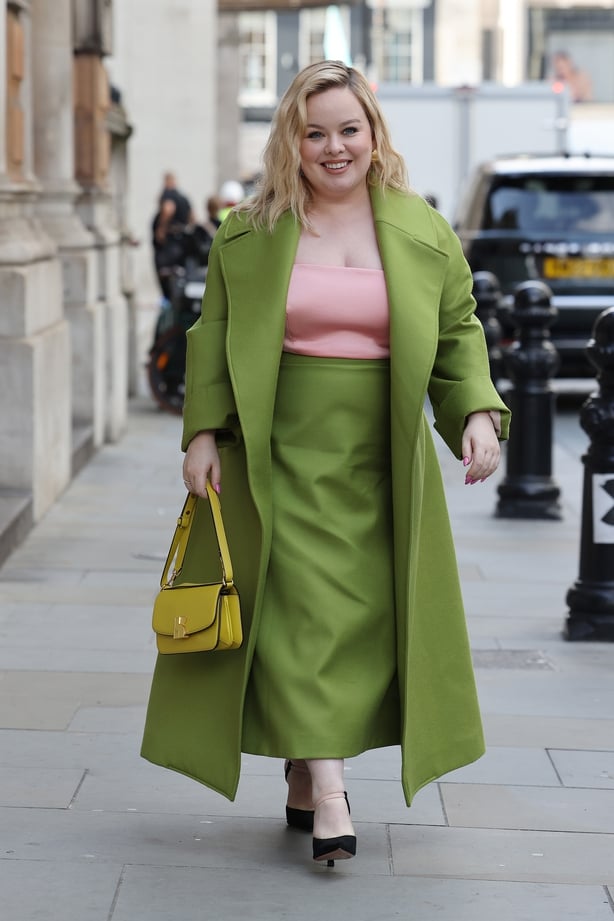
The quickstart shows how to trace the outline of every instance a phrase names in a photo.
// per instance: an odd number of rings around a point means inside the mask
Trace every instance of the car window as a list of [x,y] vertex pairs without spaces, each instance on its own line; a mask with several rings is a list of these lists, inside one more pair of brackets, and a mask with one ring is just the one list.
[[614,176],[589,177],[583,176],[520,176],[496,178],[486,202],[483,226],[484,230],[514,230],[532,233],[567,233],[573,231],[584,233],[614,233]]

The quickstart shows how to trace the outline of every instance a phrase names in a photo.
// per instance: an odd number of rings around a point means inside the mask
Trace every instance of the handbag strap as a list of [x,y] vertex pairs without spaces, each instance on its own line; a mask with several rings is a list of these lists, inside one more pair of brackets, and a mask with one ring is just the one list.
[[[172,585],[182,569],[197,502],[197,496],[189,492],[180,516],[177,520],[177,524],[160,582],[161,587]],[[218,495],[208,480],[206,486],[209,506],[212,516],[222,569],[222,580],[225,587],[233,586],[233,572],[229,549],[221,512],[221,507]]]

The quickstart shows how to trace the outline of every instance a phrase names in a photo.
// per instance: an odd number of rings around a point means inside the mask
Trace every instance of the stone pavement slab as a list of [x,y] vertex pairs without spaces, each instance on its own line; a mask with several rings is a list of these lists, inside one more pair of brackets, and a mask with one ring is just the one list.
[[482,713],[487,745],[495,746],[518,745],[532,748],[542,746],[546,749],[611,750],[614,737],[614,719],[599,719],[591,716],[570,718],[566,717],[533,716],[529,714],[513,715],[493,713]]
[[482,758],[472,764],[445,775],[442,781],[457,784],[492,784],[501,785],[505,784],[522,785],[559,785],[560,781],[547,752],[541,748],[517,747],[502,747],[488,746],[486,753]]
[[[0,650],[0,668],[23,669],[34,673],[52,669],[58,673],[78,672],[86,666],[93,672],[114,674],[116,670],[125,673],[136,673],[151,674],[154,641],[147,638],[147,645],[135,651],[129,648],[113,649],[111,642],[98,649],[68,648],[60,648],[51,660],[49,653],[49,648],[39,647]],[[149,630],[151,618],[150,613],[142,622],[142,641]]]
[[151,682],[151,674],[86,673],[67,671],[50,672],[36,671],[0,671],[0,725],[4,728],[39,729],[66,729],[80,706],[95,705],[103,700],[106,705],[122,706],[126,704],[141,703],[146,699]]
[[0,859],[0,891],[2,895],[2,914],[7,921],[106,921],[110,918],[121,877],[122,865],[98,864],[85,860],[75,865],[63,865],[55,861],[41,860],[34,857],[28,859]]
[[151,571],[154,582],[161,569],[161,554],[165,543],[155,534],[148,533],[145,528],[127,534],[123,531],[113,530],[108,534],[100,533],[95,538],[89,537],[60,538],[56,536],[48,538],[31,538],[17,552],[17,562],[24,570],[35,569],[37,561],[44,554],[46,566],[58,569],[65,569],[73,571],[76,559],[81,570],[130,571],[135,568],[134,560],[139,559],[139,568],[143,571]]
[[80,770],[44,768],[36,766],[20,765],[18,770],[11,766],[0,765],[0,806],[27,807],[38,809],[67,809],[71,804],[84,778],[84,773]]
[[614,790],[568,789],[548,787],[476,784],[452,784],[442,783],[440,787],[444,808],[449,825],[470,828],[483,828],[602,833],[608,836],[614,828]]
[[[17,730],[0,730],[0,757],[3,767],[14,770],[33,764],[42,769],[77,770],[81,773],[94,769],[103,773],[112,770],[130,771],[135,764],[145,764],[138,756],[139,746],[139,735],[143,722],[132,732],[72,732]],[[114,712],[121,714],[121,708],[113,708]]]
[[[11,602],[36,603],[89,604],[92,600],[111,606],[151,605],[157,589],[157,580],[152,583],[151,572],[72,571],[59,573],[38,568],[30,571],[11,569],[10,574],[5,570],[0,570],[0,605]],[[161,572],[163,560],[160,564]]]
[[393,871],[395,875],[434,876],[480,880],[500,880],[565,884],[603,885],[610,883],[614,870],[611,834],[545,832],[525,830],[411,826],[390,825],[390,834],[393,857]]
[[614,751],[551,750],[549,754],[563,785],[571,787],[602,788],[614,789]]
[[574,677],[571,673],[555,672],[526,672],[501,669],[476,669],[476,677],[481,704],[485,712],[492,713],[538,715],[557,718],[568,717],[581,719],[584,714],[590,714],[591,718],[610,719],[614,711],[614,669],[610,674],[592,675],[588,669]]
[[[11,860],[32,859],[57,862],[58,868],[86,860],[98,863],[140,864],[158,867],[230,867],[237,870],[256,869],[276,874],[280,870],[312,871],[310,835],[286,827],[280,819],[247,817],[241,814],[218,816],[164,812],[139,813],[135,810],[115,811],[41,810],[12,808],[0,810],[0,854],[9,855]],[[355,876],[390,875],[390,848],[386,825],[366,823],[360,826],[361,859],[338,863],[344,873]]]
[[[187,868],[155,869],[140,867],[126,868],[112,921],[167,921],[171,918],[192,921],[218,917],[228,921],[262,921],[275,918],[281,921],[311,921],[315,918],[344,918],[344,913],[355,921],[392,921],[398,919],[453,921],[561,921],[611,921],[611,911],[605,891],[599,887],[584,887],[498,883],[481,883],[479,887],[465,880],[359,877],[348,876],[342,871],[334,874],[315,868],[312,872],[284,871],[276,874],[272,886],[263,892],[256,870],[238,873],[228,869],[199,871]],[[143,892],[148,895],[147,904],[143,905]]]
[[129,736],[133,743],[138,740],[145,721],[146,708],[145,704],[137,706],[105,707],[101,706],[89,707],[80,707],[67,727],[68,731],[74,733],[91,733],[100,737],[105,733],[122,733]]
[[432,784],[419,791],[415,797],[410,808],[406,806],[399,780],[389,781],[379,779],[363,780],[353,779],[348,790],[353,812],[361,822],[383,823],[390,824],[446,825],[447,821],[443,808],[439,790],[437,784]]
[[[93,651],[103,651],[108,659],[125,650],[141,650],[150,645],[151,633],[151,606],[119,606],[90,603],[73,605],[68,611],[65,604],[30,604],[13,602],[3,605],[0,617],[0,628],[3,640],[0,652],[0,668],[29,668],[39,669],[45,666],[33,659],[28,667],[28,656],[36,656],[37,652],[46,652],[48,666],[50,649],[54,648],[54,664],[58,652],[70,653],[75,660],[79,650],[87,649],[90,656]],[[25,662],[16,662],[21,652]],[[67,666],[59,666],[63,671]]]

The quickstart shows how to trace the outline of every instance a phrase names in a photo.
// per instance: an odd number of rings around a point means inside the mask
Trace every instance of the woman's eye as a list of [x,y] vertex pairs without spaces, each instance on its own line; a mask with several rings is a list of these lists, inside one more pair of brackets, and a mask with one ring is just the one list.
[[347,135],[353,135],[359,130],[354,126],[349,126],[344,129],[343,133]]
[[310,132],[307,136],[308,139],[319,139],[323,137],[322,132],[315,130]]

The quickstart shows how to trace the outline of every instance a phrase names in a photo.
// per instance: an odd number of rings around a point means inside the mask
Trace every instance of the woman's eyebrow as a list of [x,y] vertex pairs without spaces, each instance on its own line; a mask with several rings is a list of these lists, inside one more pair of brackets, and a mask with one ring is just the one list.
[[[350,124],[355,123],[360,121],[360,118],[358,116],[346,120],[340,123],[340,128]],[[309,123],[305,126],[308,128],[321,128],[325,127],[315,123]]]

